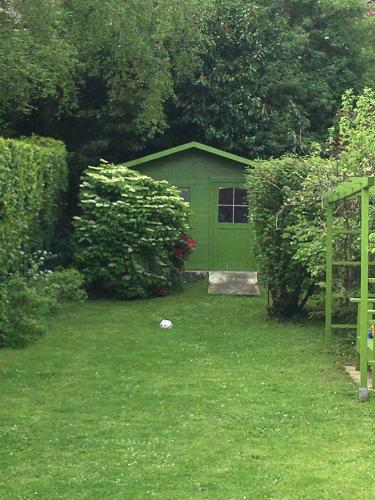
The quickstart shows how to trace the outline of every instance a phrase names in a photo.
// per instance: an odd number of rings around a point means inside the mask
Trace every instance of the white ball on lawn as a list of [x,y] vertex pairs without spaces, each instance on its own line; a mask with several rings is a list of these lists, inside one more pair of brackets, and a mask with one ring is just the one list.
[[169,329],[173,327],[172,321],[171,321],[167,319],[163,319],[160,323],[160,327],[165,329]]

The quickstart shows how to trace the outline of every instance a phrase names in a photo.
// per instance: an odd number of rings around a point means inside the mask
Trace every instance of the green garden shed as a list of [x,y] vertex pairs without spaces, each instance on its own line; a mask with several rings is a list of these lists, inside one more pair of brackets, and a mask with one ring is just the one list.
[[196,240],[197,246],[187,264],[187,270],[218,271],[256,271],[255,262],[251,249],[251,242],[253,235],[251,219],[249,212],[247,192],[245,185],[245,169],[252,163],[248,159],[196,142],[191,142],[125,163],[127,166],[158,180],[165,180],[179,188],[182,197],[191,205],[190,236]]

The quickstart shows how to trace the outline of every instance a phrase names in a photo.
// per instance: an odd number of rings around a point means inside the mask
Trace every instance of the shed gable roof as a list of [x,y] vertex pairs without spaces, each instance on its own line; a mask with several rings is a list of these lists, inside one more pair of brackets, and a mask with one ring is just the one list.
[[185,144],[142,157],[125,163],[125,166],[130,167],[141,165],[145,163],[181,152],[191,149],[196,149],[219,156],[240,163],[244,164],[249,165],[251,164],[251,160],[210,146],[197,142],[190,142]]

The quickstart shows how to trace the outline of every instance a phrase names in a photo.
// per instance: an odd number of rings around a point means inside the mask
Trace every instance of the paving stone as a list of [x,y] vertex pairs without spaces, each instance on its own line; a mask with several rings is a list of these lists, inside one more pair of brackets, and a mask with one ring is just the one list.
[[238,295],[255,296],[260,294],[258,286],[257,272],[245,272],[223,271],[209,271],[209,283],[208,294]]

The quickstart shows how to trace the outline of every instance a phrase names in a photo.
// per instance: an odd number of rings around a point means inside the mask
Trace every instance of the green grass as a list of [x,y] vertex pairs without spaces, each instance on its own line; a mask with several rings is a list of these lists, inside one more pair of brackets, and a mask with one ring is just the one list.
[[[333,356],[324,351],[322,327],[273,322],[265,316],[263,299],[207,296],[205,283],[190,285],[186,292],[176,296],[145,301],[123,302],[100,301],[71,306],[52,321],[48,335],[24,350],[0,350],[1,383],[0,444],[0,499],[40,498],[51,499],[140,499],[152,497],[162,499],[263,499],[375,498],[374,465],[375,429],[375,397],[367,404],[356,403],[356,385],[351,383]],[[173,330],[160,330],[159,321],[165,317],[174,320]]]

